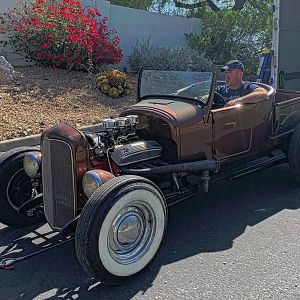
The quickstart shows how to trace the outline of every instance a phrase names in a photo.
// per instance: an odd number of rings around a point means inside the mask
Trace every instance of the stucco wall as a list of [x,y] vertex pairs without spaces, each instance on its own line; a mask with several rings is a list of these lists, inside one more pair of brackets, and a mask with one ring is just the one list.
[[162,46],[167,45],[172,47],[177,46],[182,46],[186,44],[186,40],[184,34],[193,32],[196,33],[201,33],[200,21],[199,19],[174,16],[168,16],[146,11],[111,5],[109,1],[96,1],[96,5],[102,14],[109,18],[109,27],[116,29],[121,39],[121,46],[124,56],[123,63],[126,63],[127,58],[131,51],[137,40],[146,40],[150,37],[151,44],[158,46]]
[[[109,1],[97,0],[81,0],[83,6],[97,7],[102,14],[102,16],[107,16],[109,20],[108,24],[112,29],[116,29],[121,41],[120,45],[123,51],[124,57],[119,67],[126,65],[128,57],[137,40],[146,40],[150,37],[151,44],[158,46],[181,46],[185,45],[186,41],[184,34],[193,32],[199,34],[201,31],[201,23],[199,19],[174,16],[168,16],[146,11],[111,5]],[[24,60],[20,56],[16,55],[12,48],[7,48],[4,53],[9,61],[14,65],[22,65],[26,64]],[[9,8],[13,8],[16,4],[18,0],[0,0],[0,10],[4,11]]]
[[4,10],[9,9],[15,7],[17,3],[17,0],[1,0],[0,3],[0,10],[2,11],[6,11]]
[[[15,53],[14,49],[12,47],[8,46],[4,49],[3,50],[2,45],[0,45],[0,55],[4,55],[8,61],[9,60],[14,66],[26,65],[28,64],[23,57]],[[10,9],[14,8],[17,4],[18,0],[0,0],[0,11],[5,12],[9,9]],[[4,34],[0,34],[0,37],[1,41],[6,40],[7,40],[7,38]]]

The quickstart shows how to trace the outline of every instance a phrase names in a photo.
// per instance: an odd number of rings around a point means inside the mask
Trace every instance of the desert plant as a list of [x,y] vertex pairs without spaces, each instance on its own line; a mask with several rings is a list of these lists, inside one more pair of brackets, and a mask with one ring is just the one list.
[[96,75],[96,84],[102,93],[106,94],[110,97],[112,98],[116,98],[122,95],[126,95],[125,96],[130,94],[132,89],[132,86],[126,74],[116,69],[111,69],[106,72],[98,75],[97,77]]
[[138,41],[137,42],[128,58],[128,62],[132,71],[137,72],[144,69],[161,70],[188,71],[207,71],[212,70],[213,65],[205,56],[203,52],[202,54],[195,50],[188,47],[177,47],[173,48],[168,46],[160,47],[154,47],[150,42],[150,37],[148,40]]
[[11,30],[10,42],[18,52],[25,53],[27,58],[31,61],[35,61],[41,64],[64,68],[86,69],[90,71],[96,66],[103,64],[112,64],[120,62],[122,55],[119,45],[119,38],[115,35],[115,31],[109,29],[107,25],[108,18],[101,18],[101,15],[97,8],[82,8],[80,1],[70,0],[33,0],[24,2],[24,3],[5,15],[5,20],[6,28]]
[[108,83],[112,86],[114,87],[123,86],[127,79],[127,75],[124,73],[116,69],[111,69],[111,70],[107,72]]

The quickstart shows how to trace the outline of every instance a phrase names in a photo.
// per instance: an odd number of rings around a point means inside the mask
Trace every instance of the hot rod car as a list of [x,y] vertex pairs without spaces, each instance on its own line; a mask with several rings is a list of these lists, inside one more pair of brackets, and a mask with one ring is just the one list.
[[258,84],[267,90],[267,97],[259,103],[247,103],[231,107],[217,108],[214,103],[215,75],[209,72],[178,72],[146,70],[142,72],[139,81],[137,103],[124,110],[118,117],[104,119],[101,123],[101,131],[85,133],[67,124],[59,124],[43,132],[40,142],[40,146],[14,149],[3,154],[0,158],[0,221],[10,226],[21,227],[46,219],[51,228],[65,234],[75,233],[75,246],[78,259],[84,270],[93,277],[107,284],[118,284],[136,274],[149,264],[159,249],[166,228],[168,207],[194,196],[201,198],[208,192],[210,183],[222,179],[233,179],[281,163],[288,162],[294,182],[300,183],[300,92],[277,90],[265,84]]

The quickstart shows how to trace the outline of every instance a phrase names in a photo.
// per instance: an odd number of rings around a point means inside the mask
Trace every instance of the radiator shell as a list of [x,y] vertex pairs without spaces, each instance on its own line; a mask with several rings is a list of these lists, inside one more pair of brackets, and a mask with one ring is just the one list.
[[67,223],[73,220],[78,214],[83,202],[83,197],[81,186],[82,178],[85,172],[89,170],[88,148],[85,136],[78,130],[67,124],[62,124],[49,129],[43,133],[41,140],[42,164],[42,181],[44,208],[46,218],[50,226],[54,229],[59,230],[64,227]]

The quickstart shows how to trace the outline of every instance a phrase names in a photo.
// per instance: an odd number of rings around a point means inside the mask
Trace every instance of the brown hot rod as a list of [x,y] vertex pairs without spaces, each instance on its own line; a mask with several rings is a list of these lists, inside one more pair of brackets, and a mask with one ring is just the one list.
[[222,179],[233,179],[284,162],[289,163],[293,179],[300,184],[300,93],[276,89],[260,83],[268,92],[266,99],[256,104],[252,103],[217,109],[214,104],[215,76],[209,72],[143,71],[139,79],[138,102],[125,110],[117,117],[102,120],[100,131],[85,133],[67,124],[60,124],[45,131],[41,137],[40,147],[20,148],[6,152],[0,159],[0,221],[10,226],[21,227],[41,221],[45,217],[50,226],[64,234],[75,232],[75,243],[78,260],[87,273],[105,283],[117,284],[131,277],[148,265],[158,251],[166,228],[168,207],[193,196],[202,197],[209,189],[209,183]]

